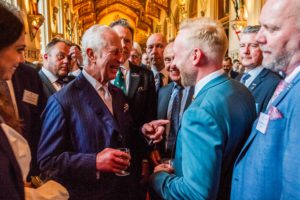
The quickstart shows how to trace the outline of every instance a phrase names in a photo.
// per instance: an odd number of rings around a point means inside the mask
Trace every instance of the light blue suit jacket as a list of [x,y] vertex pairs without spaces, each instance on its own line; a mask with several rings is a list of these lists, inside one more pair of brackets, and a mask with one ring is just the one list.
[[225,75],[221,75],[208,83],[197,95],[195,99],[183,115],[181,126],[177,137],[175,159],[174,164],[175,174],[169,174],[165,172],[160,172],[152,175],[151,179],[151,183],[155,191],[164,199],[190,199],[194,200],[201,199],[225,199],[229,197],[231,175],[234,161],[251,129],[251,126],[256,116],[255,105],[254,99],[246,87],[236,81],[229,78]]
[[299,123],[300,115],[300,107],[299,103],[300,95],[300,73],[292,82],[275,100],[271,105],[277,117],[270,119],[265,135],[256,130],[258,119],[253,126],[252,131],[235,164],[232,182],[231,200],[265,200],[288,199],[300,199],[300,160],[299,156],[300,150],[300,127]]

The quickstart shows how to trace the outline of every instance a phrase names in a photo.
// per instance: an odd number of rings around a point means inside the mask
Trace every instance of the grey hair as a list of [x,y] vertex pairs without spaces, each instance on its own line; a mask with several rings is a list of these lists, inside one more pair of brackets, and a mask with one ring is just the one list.
[[107,26],[103,26],[96,24],[98,25],[94,25],[87,30],[86,31],[83,36],[82,39],[82,49],[83,65],[86,66],[89,64],[89,58],[88,58],[86,50],[89,48],[90,48],[95,52],[106,47],[108,43],[107,42],[104,36],[105,32],[109,30],[111,30],[111,28]]
[[248,26],[243,29],[242,34],[257,33],[258,33],[261,27],[260,25],[256,25],[252,26]]

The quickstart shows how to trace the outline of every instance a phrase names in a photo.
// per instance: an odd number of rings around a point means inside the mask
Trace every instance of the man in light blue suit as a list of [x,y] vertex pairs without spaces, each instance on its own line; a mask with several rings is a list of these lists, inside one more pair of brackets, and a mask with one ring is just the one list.
[[154,190],[164,199],[228,199],[230,190],[230,184],[233,165],[235,159],[250,131],[252,123],[256,116],[254,99],[246,87],[236,81],[231,79],[227,76],[222,68],[222,60],[227,49],[228,43],[226,35],[221,25],[214,21],[208,18],[200,18],[187,21],[181,25],[173,47],[175,57],[173,63],[180,69],[183,86],[195,86],[194,100],[183,115],[176,142],[174,169],[168,167],[164,164],[159,165],[155,168],[154,173],[151,178],[151,184]]
[[299,124],[300,110],[299,102],[300,96],[300,45],[300,25],[299,21],[300,15],[299,11],[300,7],[300,0],[268,0],[262,10],[260,18],[261,30],[256,34],[256,39],[259,43],[263,52],[263,66],[272,70],[285,72],[286,78],[280,82],[275,91],[265,112],[260,114],[252,127],[252,131],[246,143],[238,157],[235,164],[232,180],[231,200],[253,200],[300,199],[300,161],[299,157],[300,145],[300,128]]
[[129,135],[131,132],[131,117],[129,113],[129,109],[123,93],[120,89],[110,84],[109,81],[115,78],[120,63],[121,53],[121,43],[119,38],[115,31],[106,26],[94,25],[86,31],[83,36],[82,43],[84,65],[82,73],[71,83],[49,98],[46,108],[42,116],[43,123],[42,128],[42,133],[38,150],[38,160],[41,171],[46,175],[56,180],[66,187],[70,195],[70,199],[85,199],[90,200],[103,199],[107,200],[130,199],[130,176],[124,177],[116,176],[115,173],[119,173],[128,168],[130,157],[127,153],[118,150],[115,148],[128,147]]

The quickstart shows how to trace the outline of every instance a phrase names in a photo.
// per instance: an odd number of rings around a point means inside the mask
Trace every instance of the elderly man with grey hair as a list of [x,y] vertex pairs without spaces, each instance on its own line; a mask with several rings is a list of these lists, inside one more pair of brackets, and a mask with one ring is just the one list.
[[161,164],[155,167],[154,173],[151,179],[151,184],[158,195],[164,199],[191,199],[195,200],[206,199],[229,199],[231,176],[234,161],[250,130],[256,115],[253,97],[245,87],[236,81],[231,79],[227,76],[222,68],[222,60],[227,49],[228,43],[226,35],[222,25],[208,18],[198,18],[189,20],[182,24],[175,40],[173,48],[174,52],[174,59],[172,64],[177,66],[180,70],[182,82],[183,86],[195,86],[194,100],[184,113],[182,117],[176,141],[175,156],[173,165],[167,164]]
[[254,97],[256,102],[257,114],[265,110],[273,93],[281,78],[280,76],[270,70],[265,68],[261,65],[263,57],[261,49],[258,42],[254,39],[260,29],[260,26],[256,26],[247,26],[242,32],[239,43],[240,47],[239,49],[239,53],[242,65],[245,67],[245,71],[242,75],[238,75],[237,79],[248,88]]
[[94,25],[85,32],[82,39],[83,67],[82,73],[72,82],[61,90],[49,98],[48,103],[42,117],[42,133],[38,150],[38,160],[41,171],[46,175],[58,181],[66,187],[70,194],[70,199],[76,199],[80,200],[85,199],[129,199],[130,176],[121,177],[114,174],[122,173],[129,167],[131,158],[129,154],[117,149],[120,148],[129,147],[128,138],[131,131],[131,117],[129,113],[128,106],[123,92],[118,88],[110,84],[110,80],[114,79],[120,64],[121,54],[121,43],[119,38],[115,31],[111,28],[106,26]]

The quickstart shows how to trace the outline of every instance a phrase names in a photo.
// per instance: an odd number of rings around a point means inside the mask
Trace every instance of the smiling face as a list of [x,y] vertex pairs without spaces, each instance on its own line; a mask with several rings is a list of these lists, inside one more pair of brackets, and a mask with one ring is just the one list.
[[246,67],[248,69],[252,69],[256,67],[261,65],[262,59],[262,53],[261,51],[258,43],[255,39],[256,33],[246,33],[241,35],[239,45],[240,45],[239,52],[239,53],[241,60],[242,65]]
[[290,0],[292,1],[284,0],[279,1],[275,0],[268,0],[264,6],[261,13],[260,18],[261,30],[256,34],[256,39],[260,45],[263,53],[263,61],[262,63],[264,67],[278,71],[285,71],[288,75],[291,69],[287,69],[291,66],[294,67],[293,65],[299,61],[299,46],[300,40],[299,17],[299,11],[295,8],[299,8],[299,4],[298,0]]
[[111,80],[115,79],[117,71],[118,71],[121,61],[122,53],[122,48],[120,40],[118,36],[114,31],[111,30],[106,32],[104,35],[107,45],[101,49],[97,50],[95,53],[95,65],[94,69],[95,74],[94,76],[101,84],[105,84]]
[[166,70],[169,72],[169,76],[172,81],[176,81],[174,82],[180,83],[180,72],[176,65],[172,63],[174,59],[173,44],[174,43],[171,43],[167,45],[164,51],[164,62]]
[[16,42],[9,46],[0,50],[0,79],[3,80],[10,80],[17,67],[20,62],[24,62],[24,53],[26,45],[25,44],[25,37],[24,33],[23,33]]
[[186,34],[189,34],[185,31],[179,31],[179,32],[174,42],[173,48],[174,54],[174,59],[172,63],[172,65],[177,67],[180,71],[181,75],[181,81],[183,86],[193,86],[196,84],[197,80],[197,70],[193,65],[191,57],[191,53],[193,49],[190,48],[190,46],[186,40]]
[[132,39],[132,35],[129,29],[120,25],[117,25],[112,28],[115,30],[119,37],[121,41],[122,49],[122,53],[121,64],[124,64],[128,59],[129,58],[133,43]]

